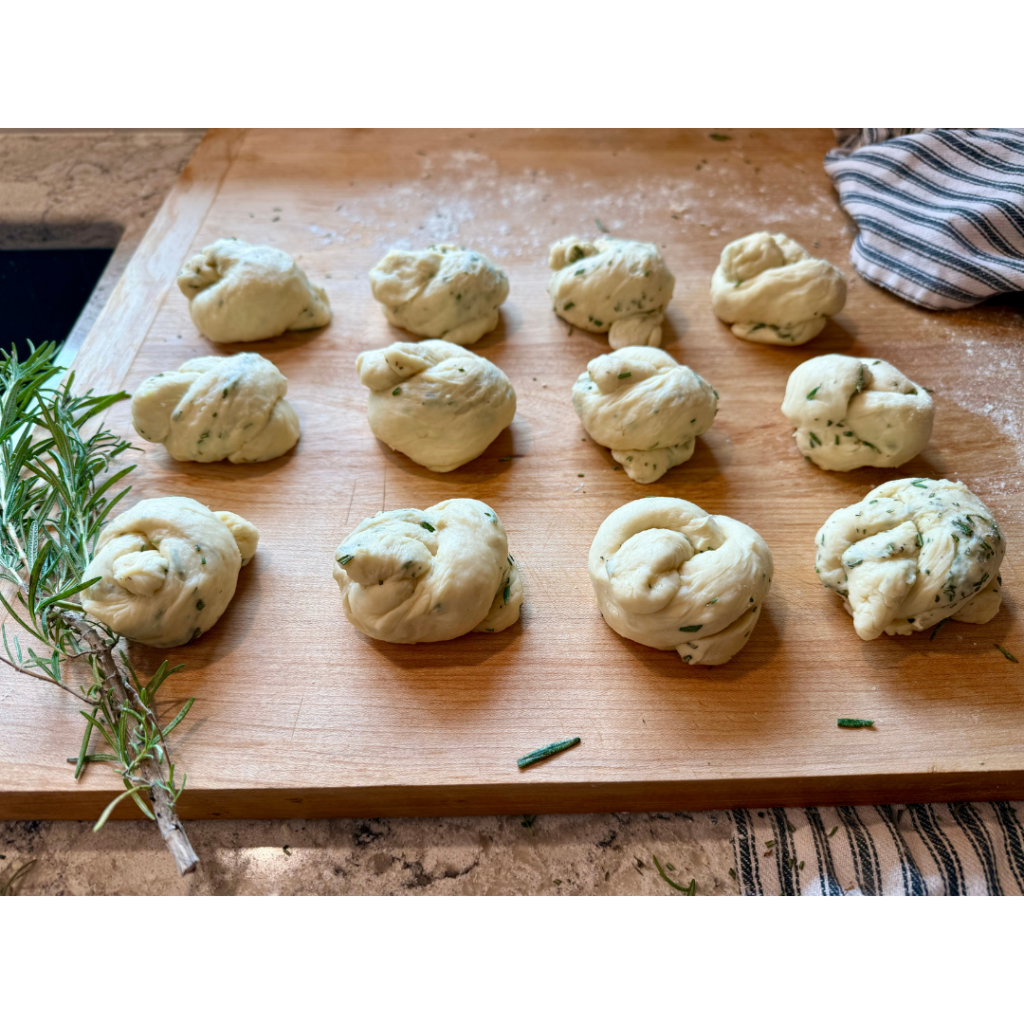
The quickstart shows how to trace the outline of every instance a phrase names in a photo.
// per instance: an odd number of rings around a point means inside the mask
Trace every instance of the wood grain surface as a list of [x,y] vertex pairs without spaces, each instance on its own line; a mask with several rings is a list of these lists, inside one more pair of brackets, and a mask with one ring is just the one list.
[[[329,327],[252,346],[286,373],[304,434],[293,453],[264,465],[174,463],[161,447],[143,443],[130,501],[161,494],[183,494],[250,518],[262,531],[259,550],[221,622],[199,641],[170,654],[188,666],[160,691],[167,713],[192,694],[197,703],[176,736],[176,759],[189,771],[182,816],[248,817],[619,810],[1024,797],[1024,666],[1004,659],[996,643],[1024,659],[1020,613],[1024,399],[1023,306],[1004,300],[950,315],[921,311],[863,282],[848,264],[853,231],[822,168],[828,131],[732,131],[720,142],[707,132],[253,131],[213,134],[201,145],[76,362],[84,381],[103,389],[126,386],[217,348],[198,335],[172,277],[188,253],[224,235],[291,251],[329,293],[335,317]],[[366,423],[366,394],[353,369],[358,352],[409,337],[387,324],[370,294],[366,271],[389,249],[442,241],[478,247],[507,270],[512,286],[499,329],[474,348],[505,370],[519,394],[516,420],[477,461],[446,475],[431,473],[376,441]],[[721,394],[720,412],[689,461],[649,487],[631,482],[583,432],[570,405],[571,382],[608,343],[555,319],[546,294],[548,244],[565,234],[598,235],[597,220],[615,235],[657,242],[677,279],[663,346],[710,381]],[[987,626],[950,623],[930,642],[928,633],[861,642],[836,597],[820,587],[813,570],[815,533],[829,514],[885,480],[908,475],[962,479],[993,509],[1007,537],[1003,611]],[[614,635],[598,615],[586,570],[588,547],[600,523],[615,507],[649,493],[677,496],[751,524],[771,545],[777,572],[759,625],[745,649],[723,668],[697,668]],[[498,510],[525,580],[522,622],[503,633],[407,647],[371,641],[346,623],[331,572],[333,549],[363,518],[383,508],[426,506],[455,495],[480,498]],[[798,456],[779,408],[788,374],[800,361],[830,351],[885,358],[936,393],[935,431],[925,452],[898,471],[821,472]],[[848,273],[850,288],[846,309],[811,344],[786,350],[739,341],[711,314],[707,287],[724,244],[764,228],[786,232]],[[118,789],[116,777],[95,765],[78,784],[64,759],[78,752],[81,721],[68,695],[5,670],[0,675],[0,817],[92,817]],[[582,745],[521,773],[515,758],[537,747],[576,734]],[[126,402],[110,414],[109,425],[134,438]],[[875,730],[837,730],[839,716],[873,718]],[[140,665],[152,670],[164,654],[139,649]]]

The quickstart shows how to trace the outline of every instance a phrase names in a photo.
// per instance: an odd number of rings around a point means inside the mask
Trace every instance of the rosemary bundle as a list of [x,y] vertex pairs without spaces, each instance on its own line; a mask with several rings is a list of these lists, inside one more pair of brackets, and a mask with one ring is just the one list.
[[[116,489],[135,466],[114,469],[114,463],[133,447],[101,425],[93,430],[89,421],[129,395],[73,395],[75,373],[54,384],[64,370],[56,361],[58,347],[51,343],[35,348],[24,362],[13,352],[0,361],[0,582],[0,601],[14,624],[0,626],[5,654],[0,660],[24,675],[59,686],[83,703],[84,732],[78,756],[68,758],[78,779],[91,763],[107,763],[120,775],[125,789],[105,808],[94,828],[101,828],[119,802],[131,798],[148,818],[155,820],[181,874],[192,872],[199,863],[175,810],[186,776],[178,780],[166,739],[191,708],[191,698],[167,726],[160,725],[153,701],[165,678],[182,668],[164,662],[145,685],[132,668],[125,639],[85,614],[75,595],[96,581],[83,578],[103,526],[131,486]],[[107,749],[89,751],[94,736],[102,739]]]

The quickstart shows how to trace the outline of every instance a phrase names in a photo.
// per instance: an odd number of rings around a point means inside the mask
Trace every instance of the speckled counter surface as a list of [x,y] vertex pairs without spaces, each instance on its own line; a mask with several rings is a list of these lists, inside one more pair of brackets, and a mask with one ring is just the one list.
[[658,813],[479,818],[186,822],[186,828],[202,863],[196,874],[180,879],[153,826],[146,822],[114,822],[95,835],[89,822],[0,822],[0,882],[17,865],[35,859],[36,863],[16,886],[19,894],[281,894],[446,895],[585,894],[680,895],[664,881],[653,864],[654,855],[669,876],[685,886],[695,877],[698,895],[736,894],[739,888],[733,876],[732,822],[729,814]]
[[[147,822],[112,822],[96,835],[85,822],[0,822],[0,886],[21,863],[37,861],[14,887],[17,894],[257,894],[340,893],[363,894],[678,894],[659,875],[652,862],[653,855],[685,885],[695,876],[699,894],[736,893],[731,817],[727,814],[621,814],[537,817],[243,822],[205,821],[186,824],[203,865],[195,875],[180,879],[154,828]],[[202,129],[167,131],[88,131],[0,133],[0,248],[117,246],[112,260],[68,341],[77,350],[167,193],[203,135]]]

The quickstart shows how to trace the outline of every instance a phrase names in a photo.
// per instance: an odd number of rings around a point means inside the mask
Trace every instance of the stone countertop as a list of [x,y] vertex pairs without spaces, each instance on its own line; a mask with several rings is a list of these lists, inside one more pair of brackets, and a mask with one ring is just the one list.
[[[482,818],[188,822],[186,828],[203,865],[196,874],[181,880],[155,829],[149,822],[111,822],[96,834],[88,822],[0,822],[0,890],[19,865],[36,861],[13,887],[16,894],[679,894],[658,875],[653,856],[684,886],[696,877],[698,894],[736,894],[731,814],[656,813],[486,817]],[[0,133],[0,248],[115,247],[112,259],[68,340],[67,350],[77,351],[166,195],[202,137],[202,129],[150,131],[73,131]]]

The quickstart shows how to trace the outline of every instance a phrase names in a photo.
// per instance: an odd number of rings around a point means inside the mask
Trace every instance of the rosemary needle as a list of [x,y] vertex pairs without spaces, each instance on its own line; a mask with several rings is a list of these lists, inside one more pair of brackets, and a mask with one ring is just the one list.
[[668,877],[663,869],[656,856],[653,856],[653,861],[661,877],[672,887],[685,895],[691,896],[695,895],[696,889],[695,878],[692,878],[688,886],[683,886],[677,883]]
[[874,720],[855,718],[839,718],[836,725],[841,728],[867,728],[874,726]]
[[518,768],[524,769],[538,762],[581,743],[581,739],[579,736],[556,742],[533,751],[517,760]]
[[993,644],[1003,655],[1006,659],[1016,664],[1020,664],[1019,663],[1018,659],[1012,654],[998,644]]

